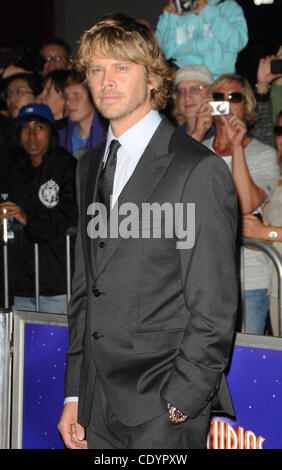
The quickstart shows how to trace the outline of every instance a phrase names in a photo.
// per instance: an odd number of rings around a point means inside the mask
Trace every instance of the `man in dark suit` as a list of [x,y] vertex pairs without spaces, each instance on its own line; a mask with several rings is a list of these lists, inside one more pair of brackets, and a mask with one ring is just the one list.
[[[107,140],[83,156],[78,164],[77,185],[80,218],[76,246],[76,260],[69,314],[70,345],[68,350],[65,389],[66,403],[58,426],[68,448],[122,449],[205,448],[211,411],[234,413],[224,375],[231,351],[237,305],[237,287],[235,261],[235,247],[237,219],[237,199],[231,176],[226,164],[202,145],[178,131],[156,111],[165,106],[170,79],[167,65],[155,36],[148,27],[122,14],[115,14],[105,18],[83,35],[78,55],[79,69],[85,72],[96,106],[110,122]],[[181,208],[183,217],[172,217],[170,209]],[[152,228],[149,207],[155,209]],[[180,232],[186,233],[186,239],[180,240]],[[117,141],[113,151],[111,140]],[[104,212],[101,208],[107,207],[107,218]]]

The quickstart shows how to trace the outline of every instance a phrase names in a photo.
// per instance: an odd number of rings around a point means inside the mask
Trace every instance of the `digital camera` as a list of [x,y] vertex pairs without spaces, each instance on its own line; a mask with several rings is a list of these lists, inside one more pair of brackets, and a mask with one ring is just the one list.
[[196,7],[196,0],[174,0],[174,4],[176,9],[176,13],[189,12],[187,11],[194,10]]
[[228,115],[230,112],[230,103],[227,101],[211,101],[208,103],[212,106],[213,110],[211,113],[211,116]]
[[282,59],[276,59],[271,61],[271,72],[274,74],[281,74],[282,72]]

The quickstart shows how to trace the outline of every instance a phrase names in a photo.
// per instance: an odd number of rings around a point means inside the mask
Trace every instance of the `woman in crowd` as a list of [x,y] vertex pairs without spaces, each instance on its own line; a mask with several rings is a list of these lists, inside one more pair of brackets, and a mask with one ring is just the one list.
[[174,1],[170,0],[160,17],[157,26],[156,33],[167,60],[172,59],[178,67],[182,67],[186,65],[204,64],[208,67],[215,79],[221,74],[234,72],[238,53],[245,47],[248,41],[248,34],[247,25],[242,8],[233,0],[196,0],[194,9],[183,13],[177,13]]
[[13,119],[16,119],[19,111],[23,106],[34,102],[37,96],[41,91],[42,87],[40,75],[36,74],[28,73],[24,73],[20,74],[16,74],[11,76],[6,79],[5,88],[5,95],[7,108],[9,112],[9,116]]
[[[249,83],[244,77],[234,74],[225,74],[217,79],[210,88],[210,95],[214,101],[228,101],[230,105],[230,114],[216,116],[214,120],[216,133],[214,137],[202,142],[225,160],[231,171],[238,196],[241,214],[261,213],[263,208],[279,177],[279,170],[276,160],[275,149],[253,138],[248,131],[254,124],[257,118],[256,110],[256,101]],[[243,248],[241,259],[241,272],[242,288],[244,292],[244,306],[246,326],[246,333],[263,334],[269,306],[268,288],[269,282],[269,268],[267,259],[265,254],[259,251]]]
[[[266,204],[263,213],[263,222],[253,215],[247,215],[243,217],[243,236],[247,238],[253,238],[267,242],[272,242],[282,257],[282,179],[281,175],[282,163],[282,109],[278,115],[277,123],[274,128],[277,150],[277,159],[280,169],[280,177],[276,186],[270,198],[269,203]],[[271,260],[270,265],[271,272],[270,285],[270,317],[273,336],[279,336],[280,333],[279,328],[278,303],[278,295],[277,274],[274,266]]]
[[0,218],[14,219],[15,224],[14,230],[15,238],[10,250],[12,286],[15,308],[19,310],[27,310],[31,311],[35,309],[35,292],[34,243],[38,243],[39,249],[40,311],[59,313],[67,313],[67,297],[65,233],[68,227],[76,224],[75,177],[76,159],[58,146],[58,137],[54,119],[50,109],[46,104],[30,104],[22,107],[17,118],[16,131],[16,147],[12,154],[8,178],[5,190],[8,194],[8,200],[0,204]]
[[44,77],[42,84],[43,89],[41,93],[37,96],[37,102],[47,104],[50,108],[53,114],[56,124],[57,129],[59,130],[63,128],[67,125],[67,116],[65,100],[64,93],[64,88],[65,82],[69,74],[68,70],[61,69],[57,69],[50,72]]
[[36,97],[41,91],[41,77],[39,74],[27,73],[20,73],[9,76],[1,82],[1,86],[4,102],[6,106],[5,115],[1,114],[0,125],[0,132],[5,140],[5,144],[7,148],[8,153],[10,145],[14,132],[16,118],[21,107],[27,104],[35,101]]

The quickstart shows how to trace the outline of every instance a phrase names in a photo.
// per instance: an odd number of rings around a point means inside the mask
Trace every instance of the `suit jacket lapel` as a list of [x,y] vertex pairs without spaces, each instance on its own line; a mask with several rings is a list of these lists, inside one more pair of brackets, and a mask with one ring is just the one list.
[[[174,154],[168,152],[169,143],[171,136],[175,129],[165,118],[159,126],[157,130],[139,161],[131,177],[128,181],[120,195],[118,201],[113,209],[113,211],[122,205],[127,202],[135,203],[139,208],[140,204],[147,201],[164,174],[172,159]],[[120,237],[116,238],[109,238],[105,248],[103,248],[103,254],[96,266],[97,270],[95,275],[98,277],[110,259],[121,242],[123,238]]]
[[83,225],[85,229],[85,233],[87,250],[91,273],[93,280],[95,276],[95,260],[94,245],[95,241],[88,235],[87,231],[87,227],[89,222],[93,215],[87,213],[89,207],[93,202],[97,202],[97,188],[98,180],[102,166],[106,142],[103,142],[94,148],[91,154],[90,164],[89,164],[85,181],[86,181],[85,194],[84,220]]

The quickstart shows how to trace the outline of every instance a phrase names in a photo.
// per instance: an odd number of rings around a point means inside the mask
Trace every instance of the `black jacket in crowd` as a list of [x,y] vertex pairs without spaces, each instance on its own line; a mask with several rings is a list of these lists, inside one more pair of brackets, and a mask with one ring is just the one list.
[[75,187],[75,181],[76,159],[60,147],[56,147],[55,151],[45,153],[41,166],[33,167],[29,156],[24,153],[11,155],[8,180],[6,188],[2,188],[9,196],[9,200],[19,205],[27,216],[27,223],[25,227],[15,222],[14,230],[15,236],[14,241],[9,242],[9,280],[13,295],[29,297],[34,297],[35,289],[34,242],[39,244],[39,287],[40,295],[50,296],[66,294],[67,290],[66,271],[66,230],[71,226],[75,226],[77,222],[77,213]]

